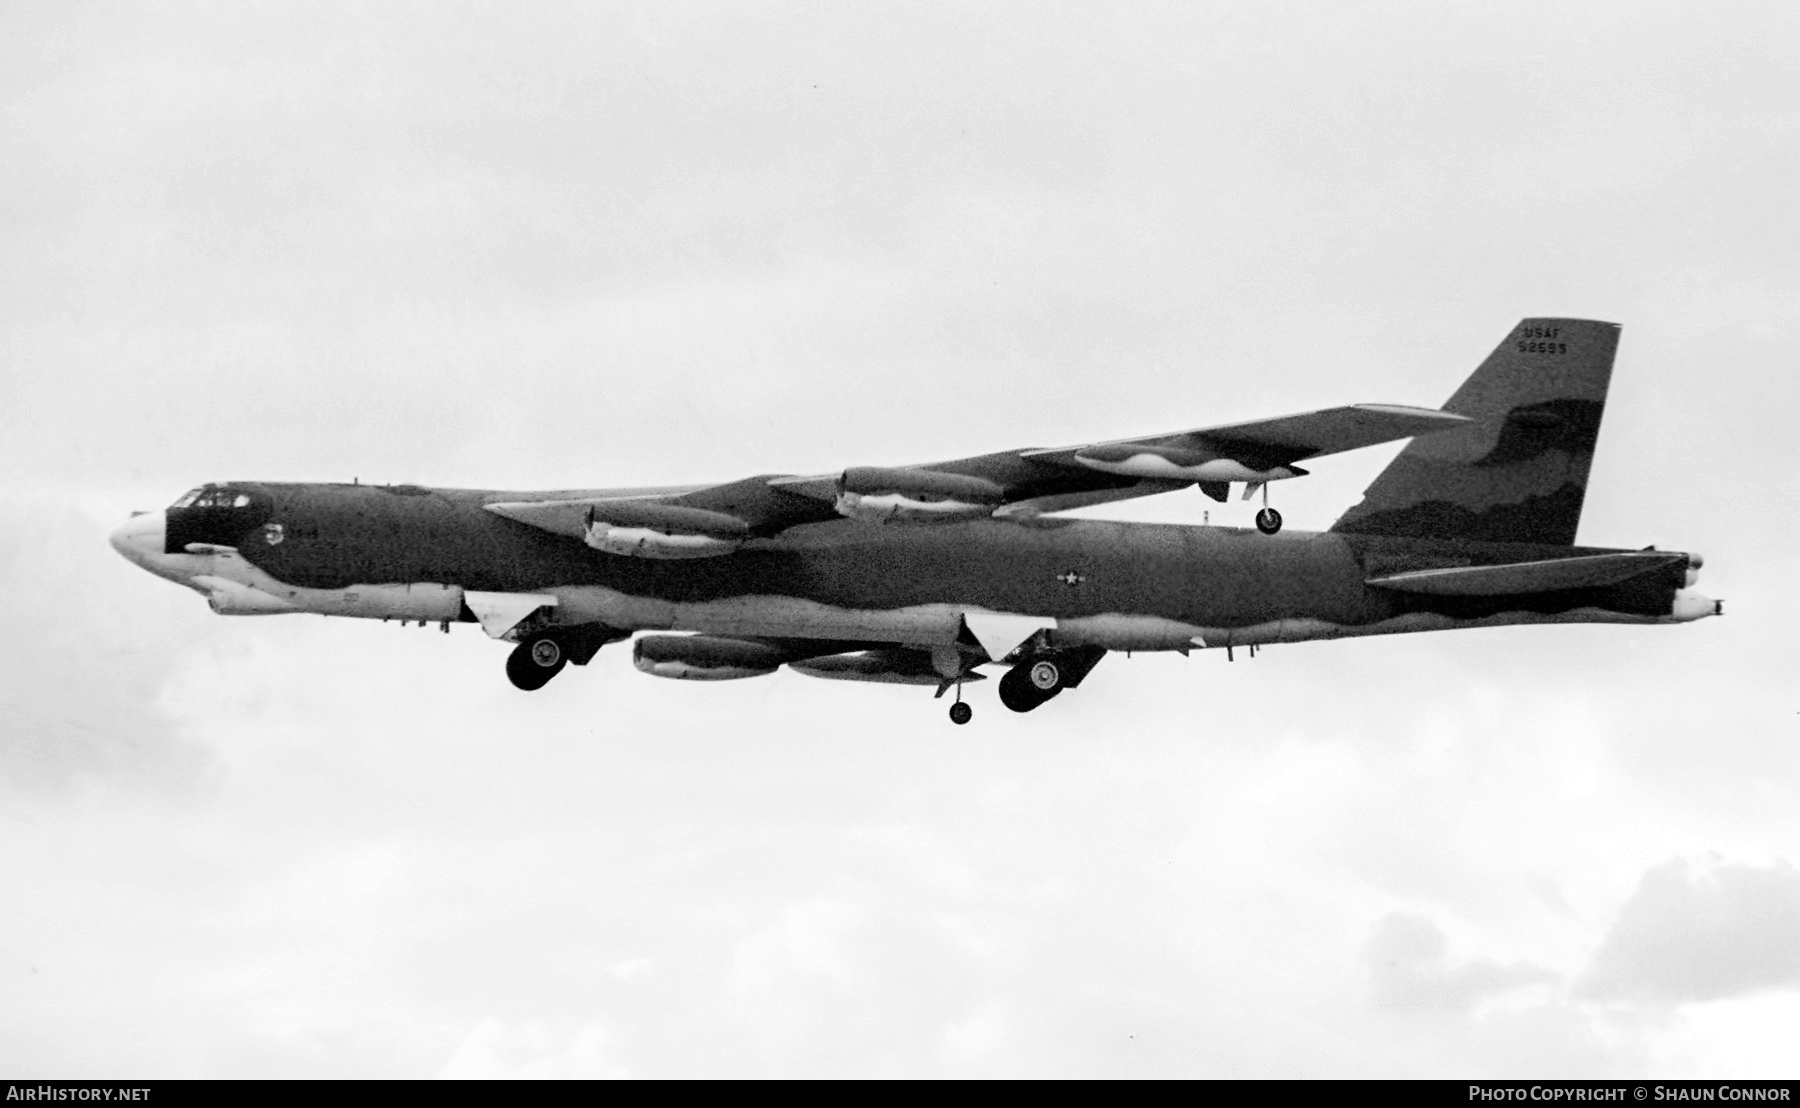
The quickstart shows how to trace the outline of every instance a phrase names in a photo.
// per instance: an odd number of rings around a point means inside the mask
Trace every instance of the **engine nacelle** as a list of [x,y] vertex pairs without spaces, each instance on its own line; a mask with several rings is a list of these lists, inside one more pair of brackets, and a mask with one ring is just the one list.
[[760,676],[774,672],[785,660],[780,651],[764,643],[706,635],[650,635],[638,638],[633,645],[633,664],[639,671],[656,676],[681,680],[728,680]]
[[736,516],[700,509],[649,502],[619,501],[590,506],[583,538],[587,546],[612,554],[663,560],[714,557],[733,552],[748,538],[748,525]]
[[[882,683],[939,686],[949,679],[935,663],[931,654],[922,650],[902,649],[883,649],[833,655],[789,663],[790,669],[808,676],[829,679]],[[982,674],[969,670],[960,675],[964,683],[986,679]]]
[[842,472],[834,508],[843,516],[869,522],[931,523],[986,518],[1006,500],[1004,490],[993,482],[977,477],[907,468],[853,467]]
[[672,533],[646,527],[623,527],[595,520],[589,524],[584,534],[584,541],[590,548],[617,555],[665,560],[712,557],[730,553],[741,545],[742,540],[696,534]]

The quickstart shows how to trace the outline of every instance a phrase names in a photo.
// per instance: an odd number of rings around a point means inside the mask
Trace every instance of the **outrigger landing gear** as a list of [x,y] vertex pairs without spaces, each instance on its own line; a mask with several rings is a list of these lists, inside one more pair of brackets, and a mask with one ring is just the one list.
[[1263,508],[1255,514],[1255,525],[1260,532],[1266,535],[1272,535],[1278,532],[1282,526],[1282,518],[1279,512],[1268,506],[1268,486],[1266,482],[1262,486]]
[[954,685],[956,693],[956,699],[949,709],[949,717],[953,723],[960,726],[968,723],[972,718],[973,713],[972,706],[961,700],[963,679],[959,676],[940,684],[938,695],[941,696],[946,687]]
[[561,642],[552,635],[541,633],[523,639],[508,658],[506,665],[507,676],[517,688],[527,691],[534,691],[546,685],[569,662],[568,653]]

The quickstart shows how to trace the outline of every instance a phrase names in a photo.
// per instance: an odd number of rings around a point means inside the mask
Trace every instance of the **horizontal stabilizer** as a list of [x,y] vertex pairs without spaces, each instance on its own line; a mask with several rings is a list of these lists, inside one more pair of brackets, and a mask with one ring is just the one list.
[[1587,556],[1544,561],[1414,571],[1369,578],[1366,585],[1403,592],[1442,596],[1484,596],[1525,594],[1610,586],[1673,563],[1685,563],[1689,556],[1683,553],[1646,551]]

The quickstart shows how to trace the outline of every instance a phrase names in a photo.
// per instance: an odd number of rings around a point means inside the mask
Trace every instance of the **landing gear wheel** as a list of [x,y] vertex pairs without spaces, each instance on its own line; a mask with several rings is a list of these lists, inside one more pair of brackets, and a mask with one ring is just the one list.
[[969,704],[959,701],[951,706],[949,710],[949,718],[955,724],[960,726],[968,723],[972,718],[972,708]]
[[[1001,701],[1009,709],[1015,712],[1029,712],[1060,693],[1063,687],[1061,670],[1052,661],[1018,664],[1000,679],[998,689]],[[1048,680],[1048,687],[1039,682]]]
[[1274,509],[1266,507],[1257,512],[1255,519],[1255,524],[1258,530],[1267,535],[1272,535],[1278,532],[1282,526],[1282,518],[1279,512]]
[[539,667],[555,671],[560,669],[563,661],[563,651],[560,643],[550,637],[538,637],[531,640],[526,644],[529,652],[531,661]]
[[518,689],[532,691],[541,688],[562,670],[568,659],[567,654],[560,642],[551,635],[536,635],[521,642],[509,656],[506,665],[507,676]]

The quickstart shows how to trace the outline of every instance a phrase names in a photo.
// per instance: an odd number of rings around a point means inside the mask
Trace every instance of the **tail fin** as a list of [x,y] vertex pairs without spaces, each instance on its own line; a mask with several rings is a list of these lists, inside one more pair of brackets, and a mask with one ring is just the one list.
[[1472,417],[1476,423],[1417,439],[1407,446],[1330,530],[1337,532],[1504,542],[1573,545],[1619,337],[1619,325],[1585,319],[1524,319],[1442,407],[1444,411]]

